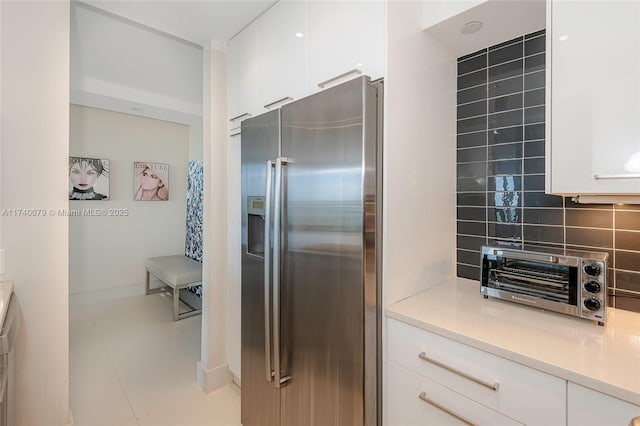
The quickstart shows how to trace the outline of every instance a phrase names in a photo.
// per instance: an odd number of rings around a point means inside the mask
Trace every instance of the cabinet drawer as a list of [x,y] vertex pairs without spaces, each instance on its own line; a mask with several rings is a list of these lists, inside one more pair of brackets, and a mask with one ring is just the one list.
[[499,425],[509,426],[522,424],[444,387],[426,378],[420,376],[392,362],[388,362],[387,375],[388,384],[387,421],[388,426],[439,425],[445,426],[452,425]]
[[640,406],[634,405],[618,399],[569,382],[568,387],[568,426],[629,426],[634,417],[640,417]]
[[392,319],[388,319],[388,359],[393,361],[429,379],[520,422],[531,425],[557,425],[564,424],[566,420],[566,381],[457,342]]

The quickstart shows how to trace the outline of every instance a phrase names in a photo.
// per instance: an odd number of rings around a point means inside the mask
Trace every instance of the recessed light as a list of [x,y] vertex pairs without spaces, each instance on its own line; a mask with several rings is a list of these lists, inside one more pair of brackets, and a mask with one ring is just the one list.
[[303,38],[304,36],[304,34],[300,32],[298,32],[294,35],[298,38]]
[[478,21],[472,21],[467,23],[461,28],[461,32],[464,34],[472,34],[480,30],[483,26],[482,22]]
[[565,41],[569,39],[569,36],[567,35],[563,35],[559,37],[560,42],[561,41]]

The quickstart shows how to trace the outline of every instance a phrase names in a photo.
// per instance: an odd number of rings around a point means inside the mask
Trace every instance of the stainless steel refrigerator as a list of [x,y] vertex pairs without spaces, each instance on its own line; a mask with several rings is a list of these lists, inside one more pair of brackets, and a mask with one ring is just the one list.
[[363,76],[286,105],[279,109],[243,121],[241,135],[242,187],[242,258],[241,415],[243,425],[330,426],[381,425],[381,325],[380,292],[382,153],[381,145],[382,84]]

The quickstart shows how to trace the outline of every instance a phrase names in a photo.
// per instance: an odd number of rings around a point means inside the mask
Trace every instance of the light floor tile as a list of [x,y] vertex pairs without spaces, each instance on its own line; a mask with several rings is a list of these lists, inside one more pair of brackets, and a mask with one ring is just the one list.
[[134,425],[157,426],[196,426],[200,425],[223,426],[240,425],[240,398],[230,385],[205,395],[195,382],[196,364],[200,358],[201,315],[174,322],[172,318],[172,300],[163,293],[146,296],[137,296],[90,305],[70,306],[70,400],[75,426],[127,426]]

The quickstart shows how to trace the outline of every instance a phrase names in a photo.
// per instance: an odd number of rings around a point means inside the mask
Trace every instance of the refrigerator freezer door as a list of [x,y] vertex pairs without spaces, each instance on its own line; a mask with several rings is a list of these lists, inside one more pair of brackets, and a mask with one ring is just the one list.
[[[266,211],[261,217],[261,209],[265,209],[268,204],[265,199],[267,182],[266,161],[275,159],[279,154],[280,111],[276,110],[251,119],[243,120],[241,137],[242,197],[242,239],[241,344],[242,397],[241,402],[241,419],[244,426],[273,426],[279,424],[279,413],[280,401],[279,390],[275,389],[272,382],[267,381],[267,372],[273,352],[272,344],[265,337],[265,326],[270,326],[266,320],[274,313],[269,311],[265,317],[265,306],[272,306],[271,299],[265,304],[265,256],[258,250],[249,251],[248,240],[255,247],[262,247],[265,253],[272,248],[270,241],[257,241],[268,234],[258,226],[248,225],[265,224]],[[267,358],[265,348],[270,351]],[[267,289],[266,294],[271,294],[271,290]],[[266,284],[271,285],[268,279]],[[264,199],[264,204],[259,202]]]
[[[366,326],[365,313],[371,300],[365,285],[365,188],[375,188],[375,140],[369,140],[365,117],[372,89],[366,77],[362,77],[282,107],[282,156],[286,158],[286,165],[282,167],[283,195],[281,282],[281,360],[282,376],[289,378],[281,390],[281,424],[286,426],[315,425],[355,426],[375,423],[375,418],[365,421],[367,387],[365,365],[365,333],[378,333]],[[372,101],[375,109],[375,90]]]

